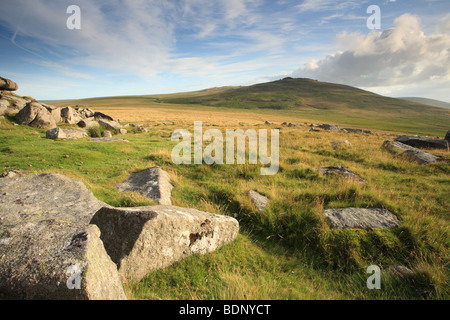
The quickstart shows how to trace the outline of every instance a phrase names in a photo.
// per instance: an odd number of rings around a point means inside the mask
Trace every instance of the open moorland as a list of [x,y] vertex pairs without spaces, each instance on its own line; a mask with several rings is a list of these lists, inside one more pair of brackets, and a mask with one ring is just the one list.
[[[114,207],[133,207],[155,205],[153,201],[133,192],[119,192],[115,186],[128,178],[129,174],[158,166],[169,173],[173,185],[172,204],[181,207],[187,207],[236,218],[240,225],[239,235],[235,241],[212,253],[192,256],[173,265],[150,273],[140,281],[123,283],[128,299],[261,299],[268,300],[329,299],[446,299],[450,297],[449,251],[450,189],[450,156],[448,150],[430,148],[425,151],[442,158],[436,163],[422,164],[411,160],[399,153],[382,147],[386,140],[394,141],[401,134],[417,135],[444,138],[450,126],[450,110],[431,107],[412,102],[384,97],[354,88],[302,79],[285,79],[280,81],[248,87],[227,87],[182,94],[97,98],[72,101],[47,102],[59,107],[68,106],[93,109],[120,120],[121,125],[140,124],[147,132],[130,129],[119,137],[130,141],[93,144],[86,139],[46,140],[46,130],[14,124],[14,115],[5,116],[0,122],[0,168],[1,172],[56,173],[81,181],[100,200]],[[280,169],[276,175],[264,176],[260,174],[261,165],[177,165],[172,162],[171,152],[178,142],[171,140],[171,133],[178,128],[193,131],[194,121],[202,121],[204,129],[278,129],[280,133]],[[333,229],[324,215],[324,210],[338,208],[372,208],[387,209],[400,220],[399,226],[388,229]],[[381,290],[369,290],[366,284],[369,275],[366,271],[373,264],[382,269]],[[341,166],[360,177],[364,182],[337,174],[322,175],[319,168]],[[270,200],[264,210],[258,210],[249,196],[249,190],[256,190]],[[340,128],[362,129],[367,132],[335,131],[313,126],[332,123]],[[397,266],[407,267],[408,272],[395,272]],[[63,124],[62,128],[71,128],[75,125]]]

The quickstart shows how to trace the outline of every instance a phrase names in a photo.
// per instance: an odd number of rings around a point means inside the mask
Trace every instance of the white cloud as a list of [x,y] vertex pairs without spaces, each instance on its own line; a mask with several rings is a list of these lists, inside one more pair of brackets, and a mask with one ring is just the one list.
[[302,3],[296,6],[301,12],[306,12],[311,11],[318,12],[316,11],[335,10],[340,10],[349,9],[353,8],[360,7],[362,3],[366,2],[368,1],[345,0],[346,1],[324,0],[304,0]]
[[[311,61],[293,73],[294,76],[303,77],[308,77],[324,81],[337,82],[363,87],[376,87],[404,85],[429,81],[450,81],[450,34],[438,32],[426,36],[421,29],[419,18],[409,14],[404,14],[395,20],[393,28],[382,32],[372,32],[366,35],[358,33],[342,33],[337,36],[337,42],[340,50],[320,60]],[[440,22],[440,30],[448,28],[450,14]]]

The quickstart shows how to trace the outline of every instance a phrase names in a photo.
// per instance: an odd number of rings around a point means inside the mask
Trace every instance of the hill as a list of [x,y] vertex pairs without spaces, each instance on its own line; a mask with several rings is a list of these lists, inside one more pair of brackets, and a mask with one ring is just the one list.
[[418,97],[403,97],[401,98],[397,98],[400,99],[420,103],[425,105],[437,107],[442,108],[450,109],[450,103],[442,101],[431,99],[424,98]]
[[264,115],[271,115],[284,116],[289,119],[283,120],[295,122],[295,119],[332,123],[350,127],[361,127],[372,129],[423,135],[444,136],[448,129],[450,121],[450,110],[425,105],[418,103],[394,98],[390,98],[349,86],[306,79],[285,78],[277,81],[241,87],[232,87],[214,88],[200,91],[172,94],[96,98],[71,101],[62,101],[57,104],[70,104],[90,105],[96,108],[126,108],[130,110],[137,108],[158,108],[182,110],[207,110],[213,107],[216,111],[243,112],[249,112]]
[[307,118],[339,123],[349,125],[364,125],[375,129],[390,130],[396,129],[419,134],[441,135],[447,131],[450,118],[448,111],[414,102],[382,96],[371,92],[345,85],[322,82],[309,79],[300,79],[287,78],[277,81],[232,89],[219,93],[193,97],[162,98],[162,102],[174,104],[195,104],[207,106],[256,110],[271,110],[289,115],[301,115]]

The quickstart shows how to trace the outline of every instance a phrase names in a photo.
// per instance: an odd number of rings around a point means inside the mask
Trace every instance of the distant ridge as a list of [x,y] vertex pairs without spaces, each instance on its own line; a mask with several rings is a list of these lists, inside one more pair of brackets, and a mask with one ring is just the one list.
[[402,97],[397,99],[401,99],[406,100],[408,101],[420,103],[426,105],[442,108],[450,109],[450,103],[449,103],[442,101],[432,99],[417,97]]

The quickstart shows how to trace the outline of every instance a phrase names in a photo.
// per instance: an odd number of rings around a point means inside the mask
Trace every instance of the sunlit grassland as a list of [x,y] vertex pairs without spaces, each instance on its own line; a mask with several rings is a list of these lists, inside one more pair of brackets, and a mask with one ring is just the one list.
[[[182,115],[170,117],[163,108],[158,111],[139,106],[125,108],[129,115],[123,114],[122,121],[143,122],[151,126],[146,134],[129,134],[122,136],[130,141],[105,144],[92,143],[85,140],[54,141],[45,139],[45,131],[22,126],[13,126],[7,119],[0,122],[0,171],[17,170],[59,173],[84,182],[97,198],[117,207],[154,205],[152,201],[133,193],[120,193],[114,186],[127,178],[128,174],[157,165],[170,173],[174,187],[172,195],[174,205],[236,217],[242,227],[236,241],[211,254],[191,257],[170,267],[150,274],[138,283],[126,283],[125,288],[129,299],[146,299],[157,297],[166,299],[449,299],[449,220],[450,168],[448,151],[429,151],[445,158],[439,163],[425,166],[407,161],[400,156],[382,149],[382,141],[395,138],[387,132],[379,131],[380,135],[367,135],[325,132],[309,132],[306,126],[289,128],[280,126],[281,120],[295,122],[287,116],[271,114],[274,125],[264,125],[262,120],[267,120],[268,114],[253,111],[248,119],[228,110],[189,109]],[[170,132],[182,127],[193,132],[193,119],[205,120],[204,129],[217,128],[224,132],[228,128],[280,129],[280,171],[275,176],[260,176],[260,165],[174,165],[171,160],[171,150],[177,143],[170,140]],[[368,207],[388,208],[402,220],[401,227],[391,230],[331,230],[322,213],[325,208]],[[346,180],[339,176],[322,176],[313,168],[340,165],[361,176],[367,184]],[[371,265],[378,265],[383,269],[382,290],[369,291],[366,286],[366,268]],[[255,208],[247,195],[250,189],[255,189],[271,198],[270,206],[262,213]],[[391,276],[386,271],[390,265],[406,265],[416,273],[413,277],[405,278]],[[330,142],[347,140],[353,145],[334,150]],[[118,107],[96,106],[94,110],[115,111]]]

